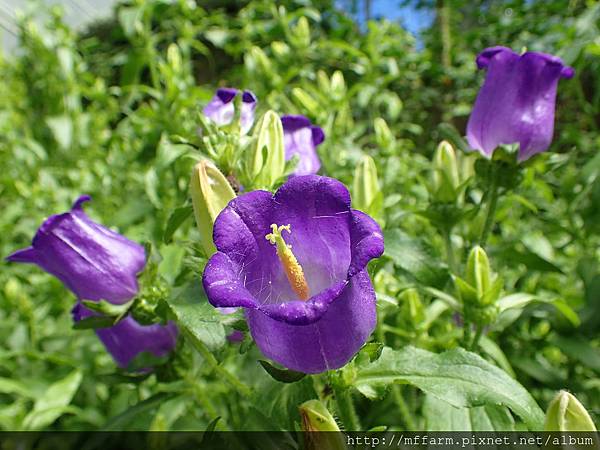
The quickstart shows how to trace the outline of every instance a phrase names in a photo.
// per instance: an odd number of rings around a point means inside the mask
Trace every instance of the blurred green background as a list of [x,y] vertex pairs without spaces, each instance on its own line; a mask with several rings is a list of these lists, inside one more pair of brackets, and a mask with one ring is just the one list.
[[[426,338],[402,302],[400,292],[417,281],[443,288],[447,280],[441,236],[418,212],[426,209],[430,198],[425,186],[431,156],[440,139],[449,139],[460,148],[471,107],[484,75],[476,71],[475,56],[486,47],[497,45],[556,54],[577,70],[574,79],[559,84],[555,138],[550,154],[541,155],[526,166],[519,186],[499,203],[497,226],[489,253],[495,270],[502,275],[508,288],[566,302],[579,316],[569,322],[550,305],[526,310],[507,327],[489,332],[505,360],[503,364],[534,396],[544,409],[558,389],[568,388],[583,402],[597,422],[600,418],[600,272],[598,245],[600,229],[600,3],[589,0],[468,1],[456,0],[385,2],[310,0],[263,1],[175,0],[141,0],[116,4],[110,16],[76,31],[64,23],[59,9],[31,3],[14,25],[19,45],[0,57],[0,256],[27,245],[39,225],[48,215],[67,210],[79,194],[88,193],[94,199],[86,208],[91,217],[136,240],[153,242],[167,262],[162,271],[176,285],[181,278],[199,276],[193,257],[197,240],[191,220],[178,229],[172,244],[163,242],[165,225],[172,210],[186,203],[191,160],[179,157],[178,137],[196,136],[198,110],[209,100],[218,85],[251,89],[259,99],[259,110],[305,114],[324,128],[327,139],[319,149],[323,164],[322,172],[351,185],[356,162],[365,152],[375,158],[384,195],[382,216],[387,228],[401,235],[381,263],[390,268],[374,279],[378,295],[393,302],[380,304],[378,336],[397,347],[408,343],[437,351],[453,346],[455,324],[450,314],[442,314]],[[238,349],[224,349],[218,357],[242,378],[256,381],[262,400],[242,401],[199,361],[182,376],[131,377],[118,372],[92,331],[72,331],[70,313],[75,297],[56,280],[35,267],[3,264],[0,274],[0,429],[204,429],[216,416],[224,417],[225,428],[291,428],[297,412],[290,397],[305,395],[287,387],[276,401],[265,400],[281,387],[263,374],[252,358],[238,356]],[[374,404],[363,399],[358,406],[365,427],[384,424],[406,428],[390,397]],[[418,428],[427,427],[422,398],[409,388],[406,398]],[[477,223],[462,225],[459,260],[464,262]],[[479,181],[470,188],[466,203],[477,204],[485,187]],[[373,125],[381,117],[390,132]],[[390,321],[403,332],[389,332]]]

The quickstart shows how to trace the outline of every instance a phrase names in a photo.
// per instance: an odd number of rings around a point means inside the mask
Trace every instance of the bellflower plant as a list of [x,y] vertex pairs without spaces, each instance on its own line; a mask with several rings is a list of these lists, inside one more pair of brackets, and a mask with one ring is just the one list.
[[478,95],[467,126],[468,145],[490,158],[495,148],[502,144],[510,144],[519,143],[518,160],[523,161],[538,153],[546,150],[552,141],[557,87],[560,78],[571,78],[574,74],[574,69],[565,65],[560,58],[545,53],[529,52],[520,55],[508,48],[499,46],[486,49],[478,55],[476,60],[478,68],[488,70],[485,82]]
[[312,374],[342,367],[368,339],[376,324],[375,294],[366,267],[369,261],[380,256],[384,249],[383,237],[379,225],[367,215],[351,208],[350,192],[336,179],[313,175],[292,177],[274,193],[259,190],[247,193],[232,200],[216,219],[214,227],[214,242],[218,251],[209,259],[203,275],[203,284],[210,303],[216,307],[244,307],[250,331],[259,349],[268,357],[290,369]]
[[[9,261],[35,264],[62,281],[79,299],[96,301],[105,300],[113,304],[125,304],[138,294],[137,274],[143,270],[145,265],[145,252],[142,246],[107,228],[91,220],[83,211],[82,204],[90,200],[90,196],[80,196],[69,212],[51,216],[40,226],[33,239],[31,246],[17,251],[6,258]],[[142,326],[129,315],[117,324],[109,328],[97,329],[96,332],[119,366],[126,367],[136,355],[144,351],[150,352],[157,356],[165,356],[176,346],[177,328],[172,322],[165,326],[158,325]],[[73,311],[73,317],[76,322],[94,314],[78,303]]]
[[[240,91],[234,88],[218,88],[212,100],[203,108],[203,114],[216,124],[220,126],[230,124],[234,118],[235,114],[235,109],[234,100]],[[252,126],[254,121],[254,113],[257,102],[256,96],[251,91],[243,91],[242,96],[242,105],[240,113],[240,120],[241,130],[243,134],[248,133]]]
[[324,141],[325,136],[323,131],[320,127],[313,125],[307,117],[300,115],[287,115],[281,117],[284,133],[285,159],[290,160],[294,155],[298,155],[299,159],[294,174],[297,175],[307,175],[316,174],[320,168],[321,164],[315,148]]

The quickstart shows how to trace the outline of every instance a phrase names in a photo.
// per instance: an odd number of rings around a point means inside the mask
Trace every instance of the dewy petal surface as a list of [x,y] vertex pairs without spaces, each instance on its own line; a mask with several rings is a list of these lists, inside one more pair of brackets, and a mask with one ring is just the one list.
[[[165,356],[173,350],[176,344],[178,332],[176,325],[171,321],[165,326],[158,324],[142,325],[129,315],[112,327],[96,329],[96,333],[119,367],[126,368],[134,358],[143,352],[148,352],[157,357]],[[78,302],[71,313],[75,322],[93,315],[93,313]]]
[[467,138],[470,146],[489,158],[496,147],[502,144],[520,143],[519,160],[527,160],[531,155],[547,150],[552,140],[557,86],[560,78],[570,78],[573,74],[572,68],[566,67],[559,58],[544,53],[530,52],[520,55],[505,47],[495,47],[484,50],[477,58],[477,66],[487,70],[485,82],[478,95],[467,126]]
[[[232,200],[215,222],[214,239],[218,251],[210,258],[203,275],[203,284],[210,302],[217,307],[245,307],[252,335],[263,353],[289,368],[312,373],[339,367],[347,362],[366,340],[372,331],[376,321],[374,292],[365,268],[369,260],[383,254],[383,237],[378,224],[365,214],[351,209],[349,193],[343,184],[331,178],[312,175],[291,177],[274,195],[264,191],[251,192]],[[299,300],[291,289],[274,247],[265,239],[271,224],[290,225],[291,232],[284,237],[303,269],[312,296],[306,301]]]
[[317,173],[320,168],[321,164],[316,151],[316,146],[323,142],[324,138],[323,130],[319,127],[312,125],[309,119],[304,116],[298,115],[289,115],[281,117],[284,133],[285,156],[287,161],[295,155],[299,155],[298,163],[294,172],[295,175],[308,175]]
[[6,259],[10,261],[33,263],[60,279],[78,298],[92,300],[106,300],[113,303],[124,303],[136,295],[138,290],[137,275],[145,267],[145,252],[142,246],[101,225],[94,222],[86,215],[82,208],[82,203],[90,198],[86,196],[81,196],[69,212],[52,216],[45,221],[38,230],[29,248],[15,252]]

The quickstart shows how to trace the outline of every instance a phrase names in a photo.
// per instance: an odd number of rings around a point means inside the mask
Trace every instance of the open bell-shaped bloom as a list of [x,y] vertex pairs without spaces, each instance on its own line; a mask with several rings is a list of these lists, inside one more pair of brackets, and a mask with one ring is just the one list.
[[367,340],[376,325],[375,295],[366,267],[369,261],[383,254],[383,236],[377,223],[367,215],[351,208],[350,195],[345,186],[335,179],[313,175],[292,177],[273,194],[265,191],[253,191],[233,199],[217,218],[214,227],[214,241],[218,251],[210,258],[203,275],[203,284],[209,300],[214,307],[245,307],[250,331],[257,345],[264,355],[289,368],[307,373],[316,373],[344,366]]
[[295,155],[299,156],[298,162],[293,175],[307,175],[316,174],[320,168],[321,164],[316,149],[316,147],[324,141],[325,136],[323,131],[320,127],[313,125],[307,117],[300,115],[286,115],[281,117],[284,134],[285,159],[289,160]]
[[[105,300],[114,304],[124,304],[137,295],[138,291],[137,274],[142,271],[145,265],[145,252],[142,246],[107,228],[91,220],[83,211],[82,204],[91,198],[87,196],[80,196],[70,211],[49,217],[40,227],[34,237],[31,246],[17,251],[6,258],[9,262],[34,263],[44,270],[60,279],[79,299],[96,301]],[[132,317],[128,317],[111,328],[97,329],[97,333],[119,365],[125,367],[135,355],[146,350],[158,355],[163,349],[167,352],[174,348],[177,334],[177,329],[174,324],[143,326],[138,324]],[[76,312],[73,319],[79,320],[84,317],[80,306],[76,306]]]
[[519,144],[518,161],[526,160],[536,153],[543,152],[549,147],[553,136],[556,94],[559,78],[571,78],[574,74],[573,68],[564,65],[560,58],[547,54],[535,52],[527,52],[521,55],[505,47],[490,47],[479,54],[476,61],[478,68],[487,70],[485,82],[478,95],[467,126],[468,145],[490,158],[495,148],[502,144]]
[[[230,124],[234,118],[235,112],[234,100],[240,91],[234,88],[219,88],[213,97],[203,110],[204,115],[216,124],[220,126]],[[240,122],[242,133],[246,134],[252,127],[254,120],[254,113],[257,102],[256,96],[250,91],[242,91],[242,105],[240,113]]]

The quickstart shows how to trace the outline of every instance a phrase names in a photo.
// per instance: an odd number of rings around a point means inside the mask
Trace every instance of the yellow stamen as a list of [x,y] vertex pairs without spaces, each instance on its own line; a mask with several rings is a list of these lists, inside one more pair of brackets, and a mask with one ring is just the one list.
[[290,285],[294,291],[301,300],[307,300],[310,298],[308,286],[301,266],[291,250],[291,245],[287,245],[282,235],[283,230],[291,233],[290,225],[279,226],[271,224],[272,232],[264,236],[270,243],[276,245],[277,254],[282,264]]

